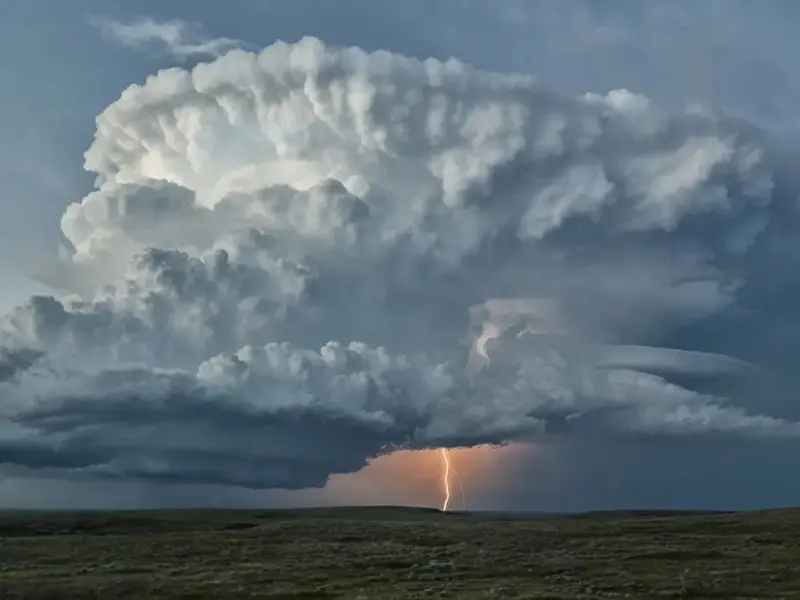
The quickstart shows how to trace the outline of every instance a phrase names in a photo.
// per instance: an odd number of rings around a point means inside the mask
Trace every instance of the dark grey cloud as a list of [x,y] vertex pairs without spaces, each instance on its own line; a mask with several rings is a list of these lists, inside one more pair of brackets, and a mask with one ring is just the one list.
[[13,350],[3,348],[0,352],[0,381],[7,381],[13,378],[19,373],[28,369],[42,356],[42,352],[25,348]]

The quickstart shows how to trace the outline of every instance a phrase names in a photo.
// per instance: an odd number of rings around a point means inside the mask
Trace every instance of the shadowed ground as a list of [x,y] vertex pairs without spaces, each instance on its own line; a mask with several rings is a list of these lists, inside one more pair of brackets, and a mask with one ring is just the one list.
[[59,599],[236,598],[382,600],[424,598],[570,599],[578,598],[800,598],[800,510],[781,510],[753,513],[597,513],[574,516],[512,517],[446,514],[433,510],[392,508],[349,508],[278,511],[177,511],[86,513],[0,513],[0,598]]

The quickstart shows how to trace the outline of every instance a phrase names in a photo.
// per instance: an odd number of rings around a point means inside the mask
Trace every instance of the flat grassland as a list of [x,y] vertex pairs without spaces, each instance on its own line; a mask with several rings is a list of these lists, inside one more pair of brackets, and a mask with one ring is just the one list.
[[425,598],[501,599],[654,598],[800,598],[800,510],[780,510],[750,513],[602,513],[554,517],[512,517],[443,513],[433,510],[378,507],[279,511],[214,511],[210,510],[85,513],[0,513],[0,597],[32,600],[188,598],[233,598],[383,600]]

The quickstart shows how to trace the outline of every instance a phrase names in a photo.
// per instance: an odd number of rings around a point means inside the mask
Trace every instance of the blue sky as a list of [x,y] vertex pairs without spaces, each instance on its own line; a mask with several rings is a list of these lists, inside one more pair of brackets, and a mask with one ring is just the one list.
[[[717,106],[790,140],[800,128],[800,75],[795,64],[799,48],[795,28],[800,19],[800,4],[791,0],[677,2],[612,0],[606,2],[412,0],[392,4],[370,0],[229,0],[225,2],[162,0],[10,0],[0,3],[0,229],[0,309],[8,309],[47,289],[29,276],[39,264],[50,262],[62,240],[59,223],[66,207],[91,191],[94,177],[83,170],[83,154],[93,142],[96,116],[129,86],[164,68],[193,64],[157,47],[133,48],[100,31],[96,21],[130,23],[145,17],[161,23],[176,19],[194,25],[211,39],[225,37],[259,48],[281,40],[292,42],[313,35],[330,44],[387,50],[422,59],[455,57],[485,69],[536,75],[546,87],[570,95],[624,88],[646,94],[664,107],[677,109],[695,103]],[[767,442],[749,445],[737,440],[623,443],[607,444],[601,461],[590,446],[578,445],[561,450],[560,467],[537,464],[534,458],[517,458],[519,477],[508,486],[497,506],[544,509],[637,506],[758,506],[790,503],[800,489],[791,479],[793,449]],[[278,497],[287,502],[320,501],[319,496],[218,492],[217,504],[238,504]],[[0,487],[1,504],[25,503],[35,493],[33,484],[15,480]],[[118,491],[119,503],[149,504],[153,488],[124,486]],[[100,488],[69,483],[70,502],[80,504]],[[180,505],[193,491],[158,491],[159,497]],[[536,482],[545,476],[562,482],[549,493]]]

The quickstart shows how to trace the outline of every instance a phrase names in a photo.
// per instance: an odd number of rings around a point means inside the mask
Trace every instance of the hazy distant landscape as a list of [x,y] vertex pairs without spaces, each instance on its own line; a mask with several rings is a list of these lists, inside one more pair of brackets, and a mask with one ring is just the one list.
[[21,599],[196,598],[342,599],[479,598],[521,599],[638,598],[800,598],[800,510],[792,509],[747,513],[615,512],[533,517],[447,513],[426,509],[378,507],[243,511],[204,510],[72,513],[7,512],[0,514],[0,597]]

